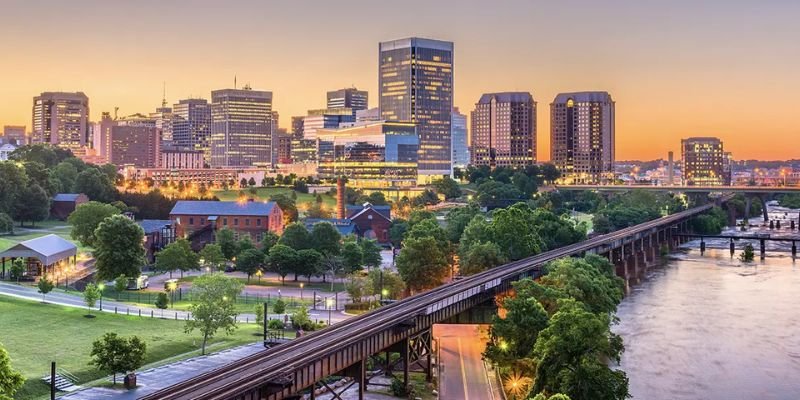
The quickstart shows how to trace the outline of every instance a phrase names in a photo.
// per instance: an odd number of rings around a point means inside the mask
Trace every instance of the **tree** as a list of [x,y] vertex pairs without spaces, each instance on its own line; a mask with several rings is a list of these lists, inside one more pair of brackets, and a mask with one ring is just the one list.
[[264,254],[253,248],[245,250],[237,256],[236,265],[237,270],[244,272],[248,275],[248,283],[251,276],[257,272],[263,265],[265,260]]
[[311,243],[313,243],[313,248],[322,254],[334,255],[338,255],[340,251],[342,237],[338,230],[331,223],[325,222],[319,222],[314,225],[311,231],[310,236]]
[[186,321],[186,333],[190,333],[197,328],[203,336],[201,354],[205,354],[206,345],[208,340],[214,337],[217,331],[221,329],[227,334],[231,334],[236,328],[236,317],[237,313],[234,302],[243,289],[243,284],[235,279],[227,277],[221,273],[214,273],[200,276],[193,283],[193,296],[195,303],[191,305],[189,309],[194,318]]
[[366,296],[369,288],[369,281],[365,278],[354,275],[350,275],[350,278],[346,284],[345,289],[348,294],[354,303],[358,303],[362,302],[364,296]]
[[368,275],[372,295],[381,295],[383,289],[387,291],[385,297],[397,299],[401,296],[406,287],[401,277],[398,273],[388,270],[372,269]]
[[11,265],[10,270],[10,274],[13,279],[17,280],[17,284],[25,272],[26,268],[24,259],[21,257],[14,259]]
[[529,206],[523,203],[519,203],[504,209],[495,210],[490,230],[492,241],[505,251],[505,255],[507,259],[512,261],[524,258],[540,253],[542,249],[543,245],[541,237],[537,233],[532,211]]
[[240,183],[240,187],[246,187],[248,183],[248,180],[245,178],[241,178]]
[[285,313],[286,309],[286,303],[281,299],[279,298],[274,302],[273,307],[273,312],[276,314],[281,314]]
[[448,212],[445,218],[446,225],[445,230],[449,241],[453,243],[458,243],[466,227],[475,216],[480,214],[480,211],[477,206],[472,205],[468,206],[455,208]]
[[88,283],[85,288],[83,295],[85,303],[89,309],[89,313],[91,316],[91,311],[95,306],[96,302],[101,298],[102,294],[99,288],[93,283]]
[[42,187],[35,183],[22,189],[15,201],[14,214],[14,218],[22,225],[23,222],[28,221],[35,225],[35,221],[41,221],[45,219],[49,216],[50,208],[50,199],[47,193]]
[[254,306],[255,322],[258,325],[262,325],[264,322],[265,315],[264,311],[265,307],[263,306],[267,303],[259,303]]
[[47,294],[53,290],[54,286],[53,282],[48,279],[46,275],[43,275],[37,284],[38,292],[43,295],[43,303]]
[[117,299],[119,299],[119,294],[126,290],[128,285],[128,279],[124,274],[120,274],[114,281],[114,288],[117,295]]
[[413,203],[417,206],[423,206],[434,205],[439,203],[439,198],[433,190],[426,189],[418,196],[413,199]]
[[250,178],[247,182],[250,187],[254,187],[256,184],[255,178],[251,177]]
[[461,260],[460,265],[460,273],[466,276],[485,271],[506,262],[506,259],[501,249],[494,243],[490,242],[478,243],[474,245],[469,249]]
[[381,266],[383,259],[381,255],[381,251],[382,249],[380,245],[378,245],[377,241],[364,238],[359,241],[361,247],[362,257],[361,264],[370,268],[377,268]]
[[263,238],[261,242],[261,250],[266,254],[273,246],[279,242],[280,238],[278,235],[271,231],[266,231]]
[[101,222],[95,232],[95,248],[94,255],[96,260],[97,278],[101,280],[111,280],[122,274],[132,278],[138,278],[141,273],[141,267],[145,262],[145,250],[142,245],[144,236],[142,228],[132,220],[120,215],[114,215]]
[[561,172],[556,168],[554,164],[550,163],[546,163],[540,166],[541,173],[545,182],[552,183],[556,180],[561,176]]
[[234,233],[231,229],[227,228],[223,228],[216,232],[216,244],[219,245],[224,257],[228,260],[232,260],[236,255],[237,249],[236,242],[234,238]]
[[[533,297],[529,296],[527,292],[521,292],[518,296],[506,297],[503,301],[503,307],[506,311],[505,317],[495,316],[491,328],[491,335],[494,339],[487,344],[484,356],[502,368],[520,373],[527,376],[533,376],[535,365],[530,359],[530,354],[538,338],[539,333],[547,326],[549,317],[542,305]],[[516,282],[513,287],[518,287]]]
[[524,194],[514,185],[493,180],[488,180],[477,187],[477,200],[480,205],[492,209],[507,206],[520,201],[524,198]]
[[111,216],[120,214],[120,210],[112,205],[102,203],[95,201],[88,201],[90,202],[78,205],[76,209],[68,216],[68,223],[72,226],[70,234],[73,239],[77,240],[85,246],[93,246],[95,241],[95,231],[101,222]]
[[418,291],[431,288],[440,285],[446,276],[449,268],[446,255],[440,250],[436,240],[432,237],[423,237],[418,239],[412,238],[406,239],[403,243],[404,246],[396,260],[396,265],[400,275],[408,288],[413,291]]
[[0,343],[0,400],[11,400],[16,392],[22,387],[25,382],[24,376],[19,372],[13,369],[11,365],[11,360],[6,349]]
[[211,243],[207,243],[200,252],[199,256],[203,261],[207,265],[211,266],[215,270],[221,269],[225,261],[225,257],[219,244]]
[[365,200],[371,204],[375,206],[381,206],[388,205],[388,203],[386,199],[384,194],[381,192],[372,192],[367,196]]
[[269,270],[280,275],[282,283],[284,282],[286,275],[296,270],[296,268],[298,261],[298,255],[296,251],[290,247],[282,244],[277,244],[270,249],[268,257],[269,265]]
[[304,249],[297,251],[297,261],[295,269],[295,273],[306,277],[310,283],[311,276],[322,274],[321,267],[321,263],[322,255],[314,249]]
[[244,235],[237,243],[237,256],[247,250],[254,249],[256,249],[255,245],[249,235]]
[[156,307],[163,310],[168,308],[169,302],[168,295],[164,292],[160,292],[157,294],[157,298],[154,304]]
[[271,196],[270,200],[276,203],[280,208],[283,213],[284,224],[289,224],[298,220],[298,211],[294,200],[284,194],[280,193]]
[[28,182],[28,178],[23,167],[11,162],[0,162],[0,181],[3,183],[0,187],[0,211],[11,215],[14,211],[14,206],[19,195],[23,188],[27,186]]
[[107,175],[96,168],[89,167],[77,175],[74,188],[76,192],[84,194],[93,200],[105,203],[109,203],[114,200],[116,192],[112,179]]
[[199,256],[192,250],[189,242],[185,239],[181,238],[168,245],[156,254],[156,258],[155,269],[161,272],[169,272],[171,277],[171,271],[180,270],[182,276],[184,271],[199,269]]
[[312,247],[310,235],[308,231],[302,223],[291,223],[285,228],[283,233],[278,242],[278,243],[290,247],[296,250],[306,249]]
[[119,336],[115,333],[109,332],[99,339],[93,342],[91,354],[92,359],[91,364],[96,366],[100,371],[113,374],[113,383],[116,384],[116,373],[124,374],[133,371],[144,365],[147,344],[136,336],[132,336],[127,338]]
[[314,202],[308,209],[305,214],[307,218],[317,218],[321,219],[330,218],[331,212],[325,209],[324,204],[316,202]]
[[14,232],[13,219],[7,214],[0,211],[0,234],[13,234]]
[[740,259],[742,262],[746,262],[748,263],[753,261],[754,259],[754,249],[752,245],[753,244],[747,243],[742,253],[740,253]]
[[461,196],[462,193],[459,185],[456,181],[449,177],[443,177],[445,178],[433,181],[432,185],[437,193],[441,195],[445,196],[446,199],[453,199]]
[[[549,272],[540,279],[540,284],[545,287],[556,289],[560,292],[574,299],[585,306],[590,312],[608,314],[616,311],[617,305],[622,301],[624,294],[624,281],[616,275],[614,267],[608,260],[596,255],[588,255],[584,258],[564,258],[552,261],[544,267]],[[557,300],[546,301],[548,296],[539,295],[548,311],[554,312]]]
[[359,244],[353,240],[348,240],[342,245],[341,252],[341,259],[346,273],[352,273],[362,269],[363,252]]
[[408,222],[404,220],[400,219],[393,220],[389,230],[389,236],[393,246],[396,247],[400,247],[403,240],[408,229]]

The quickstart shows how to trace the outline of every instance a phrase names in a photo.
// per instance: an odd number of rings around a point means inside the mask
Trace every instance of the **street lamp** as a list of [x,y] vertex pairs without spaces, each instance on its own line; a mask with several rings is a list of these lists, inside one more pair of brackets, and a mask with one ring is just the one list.
[[332,308],[334,304],[334,300],[329,297],[326,297],[326,306],[328,309],[328,324],[330,327],[331,323],[331,318]]
[[262,278],[263,273],[261,269],[258,269],[255,274],[258,278],[259,283],[261,280],[261,276]]
[[301,306],[303,302],[303,293],[304,283],[301,282],[299,286],[300,286],[300,292]]
[[177,281],[170,281],[167,285],[167,289],[170,293],[170,300],[171,308],[174,308],[174,292],[177,288]]
[[103,292],[105,288],[105,284],[101,283],[98,286],[98,288],[100,292],[100,296],[99,301],[100,301],[99,310],[102,311],[102,306]]

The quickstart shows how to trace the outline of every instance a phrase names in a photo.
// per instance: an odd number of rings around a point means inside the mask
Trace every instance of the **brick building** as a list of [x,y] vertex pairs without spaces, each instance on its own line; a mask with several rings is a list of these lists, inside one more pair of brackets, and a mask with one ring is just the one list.
[[361,206],[346,206],[347,218],[357,227],[358,235],[368,239],[373,239],[382,244],[386,244],[390,243],[389,231],[391,224],[391,208],[388,206],[374,206],[368,202]]
[[81,204],[88,202],[89,198],[84,194],[80,194],[60,193],[55,195],[51,204],[51,208],[50,215],[55,218],[61,220],[66,220],[71,213]]
[[214,234],[218,229],[227,228],[233,230],[235,237],[239,239],[248,236],[255,242],[260,242],[263,238],[266,231],[271,231],[279,235],[283,232],[284,225],[282,212],[275,202],[257,202],[252,200],[245,202],[221,201],[178,201],[170,213],[170,219],[175,230],[176,237],[189,239],[195,248],[214,241]]

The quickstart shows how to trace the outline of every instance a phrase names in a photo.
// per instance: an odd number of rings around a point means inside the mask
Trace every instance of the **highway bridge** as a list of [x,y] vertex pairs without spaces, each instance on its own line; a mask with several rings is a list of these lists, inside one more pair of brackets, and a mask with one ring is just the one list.
[[[562,257],[595,254],[606,256],[616,265],[617,273],[629,283],[642,277],[648,263],[654,261],[662,245],[673,247],[688,239],[678,234],[689,232],[689,219],[710,209],[712,205],[708,204],[568,246],[548,251],[532,257],[506,264],[385,306],[284,344],[276,346],[210,372],[142,397],[148,400],[256,400],[300,399],[303,394],[314,400],[316,388],[327,387],[326,378],[333,376],[352,377],[351,385],[358,385],[359,399],[363,399],[364,391],[370,383],[367,368],[368,359],[387,373],[402,370],[403,380],[408,383],[409,370],[415,367],[424,371],[431,377],[432,327],[438,323],[468,323],[484,319],[494,313],[496,295],[501,295],[510,289],[512,282],[528,277],[539,277],[543,264]],[[400,357],[388,357],[394,352]]]

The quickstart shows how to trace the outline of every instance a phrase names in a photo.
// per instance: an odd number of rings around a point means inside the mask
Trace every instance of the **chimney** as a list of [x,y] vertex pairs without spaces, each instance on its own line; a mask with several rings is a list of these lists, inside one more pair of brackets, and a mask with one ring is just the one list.
[[673,152],[669,150],[668,155],[668,185],[672,187],[674,180],[674,167]]
[[340,177],[337,180],[337,219],[346,219],[345,210],[345,186],[344,179]]

